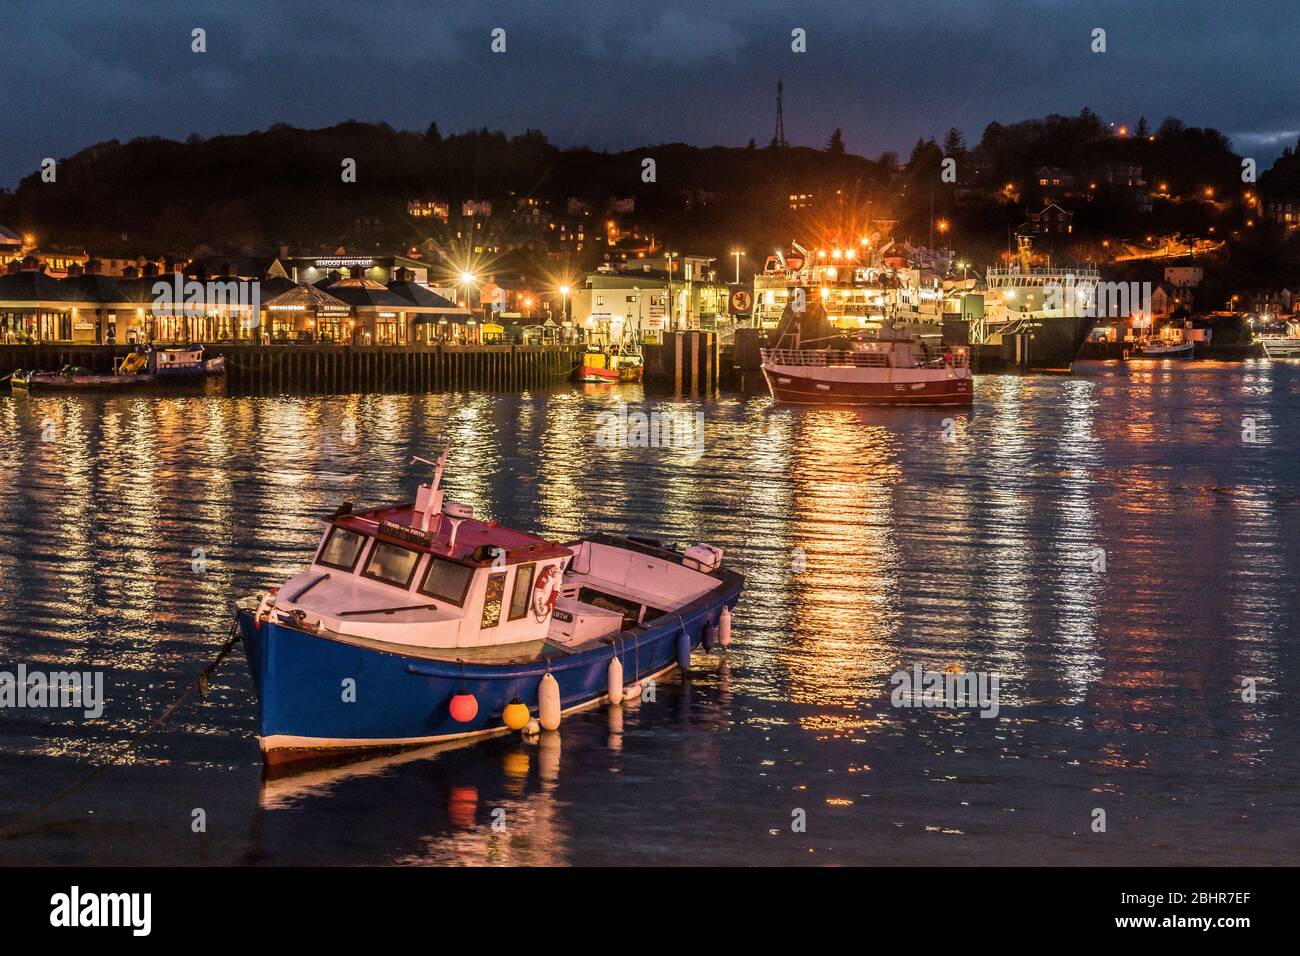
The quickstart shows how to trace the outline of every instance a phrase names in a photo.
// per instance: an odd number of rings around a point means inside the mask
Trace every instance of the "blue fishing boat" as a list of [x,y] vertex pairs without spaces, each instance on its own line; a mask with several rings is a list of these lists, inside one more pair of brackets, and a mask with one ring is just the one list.
[[205,357],[204,348],[200,346],[156,348],[152,346],[138,346],[125,356],[111,373],[101,374],[81,366],[65,366],[57,372],[17,370],[8,377],[13,391],[47,392],[123,391],[151,385],[181,386],[204,383],[225,374],[225,361],[223,356]]
[[153,374],[160,383],[200,380],[225,374],[225,360],[223,356],[206,357],[203,345],[196,346],[151,348],[148,352],[148,373]]
[[433,480],[419,487],[414,504],[358,510],[346,503],[330,516],[312,564],[277,588],[239,601],[238,624],[258,697],[260,746],[269,765],[366,749],[414,746],[515,730],[533,733],[557,729],[563,713],[606,702],[616,706],[642,692],[641,682],[688,663],[693,648],[729,644],[731,613],[743,588],[743,577],[722,565],[722,551],[704,544],[681,549],[644,538],[599,534],[562,544],[475,518],[470,507],[444,500],[440,484],[449,450],[445,445],[435,467]]

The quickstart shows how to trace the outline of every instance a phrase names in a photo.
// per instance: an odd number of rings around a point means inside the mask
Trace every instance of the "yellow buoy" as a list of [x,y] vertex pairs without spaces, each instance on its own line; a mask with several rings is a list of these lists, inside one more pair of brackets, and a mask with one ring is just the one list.
[[615,704],[621,703],[623,698],[623,667],[619,658],[615,655],[611,659],[608,669],[608,694],[610,703]]
[[531,715],[529,709],[517,696],[506,706],[503,712],[503,718],[507,727],[512,730],[521,730],[528,724]]
[[557,680],[548,672],[543,677],[540,683],[538,696],[539,702],[539,723],[543,730],[552,731],[558,729],[561,721],[561,702],[560,691]]

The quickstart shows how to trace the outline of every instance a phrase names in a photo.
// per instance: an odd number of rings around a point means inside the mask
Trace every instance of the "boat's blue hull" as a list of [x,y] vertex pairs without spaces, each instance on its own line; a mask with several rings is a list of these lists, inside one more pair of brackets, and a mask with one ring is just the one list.
[[[676,665],[684,649],[681,634],[692,649],[700,644],[709,626],[716,626],[723,605],[735,607],[743,584],[738,575],[727,575],[719,589],[680,610],[662,617],[615,644],[577,654],[552,656],[526,663],[505,665],[464,663],[379,650],[312,633],[271,621],[257,623],[252,611],[239,611],[239,626],[259,700],[259,733],[268,763],[319,756],[344,750],[419,744],[502,730],[504,707],[517,695],[536,716],[540,681],[549,671],[558,683],[564,711],[597,702],[607,694],[609,661],[616,652],[623,664],[625,684],[661,673]],[[477,698],[478,714],[468,722],[457,721],[450,713],[450,700],[464,689]]]

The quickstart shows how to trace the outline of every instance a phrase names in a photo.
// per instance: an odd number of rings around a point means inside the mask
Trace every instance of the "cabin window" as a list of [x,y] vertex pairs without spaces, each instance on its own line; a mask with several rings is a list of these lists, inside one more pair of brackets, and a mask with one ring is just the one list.
[[420,557],[419,552],[382,541],[376,545],[366,566],[364,576],[385,582],[406,589],[409,585]]
[[489,576],[487,583],[482,615],[481,628],[485,629],[497,626],[500,620],[505,586],[506,573],[496,573]]
[[472,568],[435,557],[431,560],[420,588],[421,593],[463,607],[472,574]]
[[526,616],[528,607],[530,593],[532,588],[535,564],[526,564],[516,567],[508,618],[512,621],[517,620]]
[[366,540],[366,536],[335,525],[329,533],[317,559],[317,563],[342,570],[350,573],[355,567]]

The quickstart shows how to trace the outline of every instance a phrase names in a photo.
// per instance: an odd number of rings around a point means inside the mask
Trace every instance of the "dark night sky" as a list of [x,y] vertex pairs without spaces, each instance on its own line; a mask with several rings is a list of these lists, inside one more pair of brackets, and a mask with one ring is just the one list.
[[[872,156],[888,148],[906,155],[915,139],[959,127],[972,145],[991,119],[1006,122],[1089,106],[1108,121],[1133,123],[1143,113],[1155,127],[1166,114],[1225,131],[1238,151],[1266,165],[1300,132],[1300,59],[1295,54],[1300,8],[1286,0],[954,0],[948,2],[740,0],[641,3],[582,0],[296,2],[128,2],[0,0],[0,79],[7,94],[0,110],[0,185],[12,187],[46,156],[63,157],[101,139],[241,132],[282,122],[315,128],[351,118],[422,131],[432,118],[445,133],[483,125],[513,133],[534,126],[558,144],[617,149],[665,141],[733,145],[772,137],[775,80],[784,77],[787,139],[820,147],[838,125],[850,150]],[[489,53],[489,32],[506,28],[508,53]],[[190,53],[190,30],[207,29],[208,53]],[[807,29],[808,53],[790,52],[791,28]],[[1090,52],[1092,28],[1106,28],[1108,53]]]

